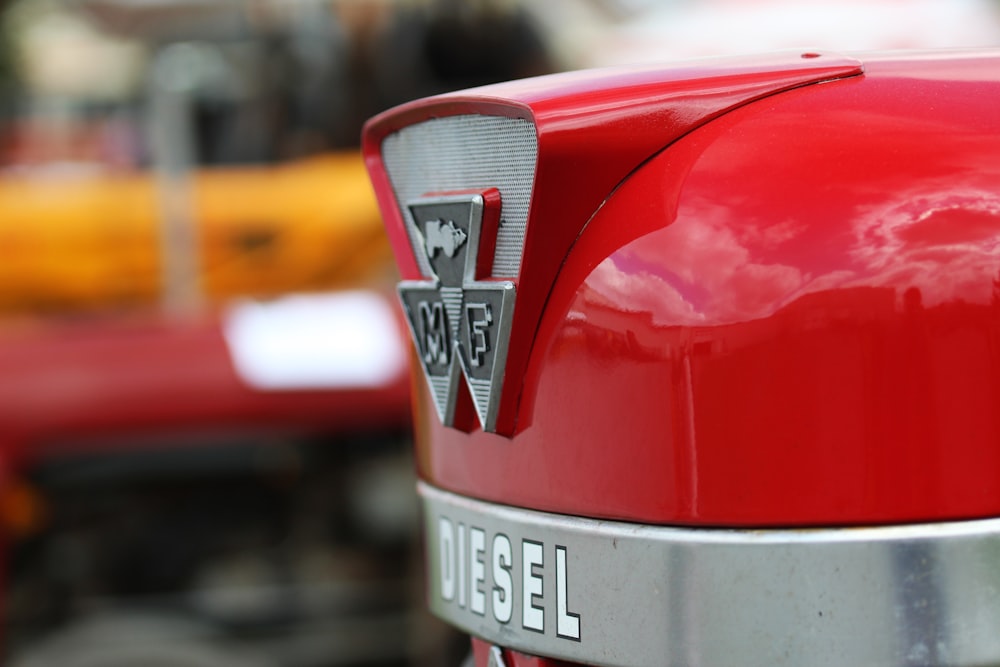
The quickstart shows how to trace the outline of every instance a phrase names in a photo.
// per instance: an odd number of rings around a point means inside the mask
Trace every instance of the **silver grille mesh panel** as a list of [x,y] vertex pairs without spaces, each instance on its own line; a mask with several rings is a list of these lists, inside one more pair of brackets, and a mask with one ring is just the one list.
[[523,252],[526,224],[537,157],[537,140],[533,124],[529,120],[479,115],[463,115],[433,119],[407,127],[386,137],[382,144],[383,161],[405,220],[415,256],[424,275],[430,278],[431,270],[407,204],[428,193],[459,190],[497,188],[501,193],[502,211],[492,272],[493,277],[509,278],[518,276]]

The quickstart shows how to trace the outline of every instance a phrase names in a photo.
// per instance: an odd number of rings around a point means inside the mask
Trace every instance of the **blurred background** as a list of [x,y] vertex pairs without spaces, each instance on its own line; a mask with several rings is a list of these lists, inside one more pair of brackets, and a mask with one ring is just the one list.
[[395,302],[392,259],[358,150],[361,124],[378,111],[417,97],[491,82],[571,69],[797,48],[851,51],[1000,45],[1000,2],[993,0],[672,0],[0,0],[0,543],[3,664],[17,665],[213,667],[224,666],[455,665],[467,654],[468,644],[423,612],[422,570],[409,442],[408,334]]

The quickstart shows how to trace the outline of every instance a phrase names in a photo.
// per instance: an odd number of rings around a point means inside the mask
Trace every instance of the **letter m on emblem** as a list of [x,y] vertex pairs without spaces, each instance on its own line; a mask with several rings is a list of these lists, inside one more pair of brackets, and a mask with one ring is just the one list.
[[424,362],[429,365],[448,366],[450,359],[449,338],[445,313],[444,304],[440,301],[430,302],[422,300],[419,304],[420,322],[420,351]]

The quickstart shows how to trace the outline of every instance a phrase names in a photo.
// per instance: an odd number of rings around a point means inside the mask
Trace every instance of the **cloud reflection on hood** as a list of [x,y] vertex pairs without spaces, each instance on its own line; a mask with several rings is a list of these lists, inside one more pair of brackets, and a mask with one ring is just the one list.
[[888,204],[868,207],[849,222],[850,241],[840,248],[831,245],[830,251],[841,254],[841,266],[817,275],[794,263],[762,260],[795,236],[794,225],[752,226],[733,224],[734,209],[703,201],[688,205],[684,219],[620,249],[597,267],[587,281],[588,298],[599,298],[633,312],[649,313],[655,325],[718,325],[766,317],[809,293],[866,286],[895,288],[900,297],[907,289],[919,289],[925,308],[953,301],[988,305],[1000,262],[1000,197],[984,191],[907,193]]

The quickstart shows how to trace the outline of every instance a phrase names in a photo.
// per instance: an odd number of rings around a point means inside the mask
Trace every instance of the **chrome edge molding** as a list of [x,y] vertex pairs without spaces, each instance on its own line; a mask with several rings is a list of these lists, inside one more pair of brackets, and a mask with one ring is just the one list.
[[718,665],[982,665],[1000,663],[1000,519],[883,527],[795,530],[740,530],[673,528],[584,519],[495,505],[452,494],[420,482],[417,487],[423,503],[430,607],[436,615],[478,637],[528,653],[603,665],[713,666]]

